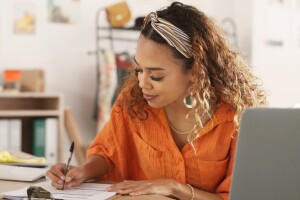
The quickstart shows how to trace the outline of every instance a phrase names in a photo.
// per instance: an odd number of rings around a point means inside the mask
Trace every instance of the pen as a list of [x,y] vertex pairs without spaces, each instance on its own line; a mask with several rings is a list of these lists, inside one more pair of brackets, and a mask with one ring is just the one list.
[[[67,166],[66,164],[66,169],[64,174],[66,175],[68,171],[69,165],[73,154],[74,148],[74,141],[73,141],[70,147],[70,151],[69,149],[70,153],[70,155],[68,159]],[[64,178],[62,190],[64,190],[65,180]]]

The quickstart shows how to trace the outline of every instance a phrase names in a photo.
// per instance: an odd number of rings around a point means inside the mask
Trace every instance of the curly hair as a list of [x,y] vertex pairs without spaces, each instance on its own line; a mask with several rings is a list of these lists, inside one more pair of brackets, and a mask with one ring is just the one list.
[[[241,113],[245,108],[252,107],[257,107],[266,105],[266,97],[265,93],[261,87],[261,81],[251,73],[243,58],[227,41],[222,30],[215,24],[213,20],[194,7],[177,2],[173,2],[170,6],[161,10],[157,11],[157,16],[166,20],[182,30],[191,38],[192,52],[195,58],[186,58],[175,49],[168,45],[166,41],[151,27],[150,23],[145,25],[141,31],[141,35],[157,43],[169,46],[173,53],[174,57],[184,60],[184,70],[191,70],[197,79],[189,89],[189,95],[197,100],[196,107],[192,108],[187,117],[195,120],[200,127],[202,126],[201,119],[205,113],[209,115],[214,103],[222,101],[230,104],[235,112],[234,123],[238,128]],[[146,102],[139,87],[137,76],[133,72],[127,77],[124,89],[130,94],[127,103],[128,111],[132,119],[136,117],[142,120],[146,120],[148,116]],[[199,110],[204,111],[202,116],[199,115]]]

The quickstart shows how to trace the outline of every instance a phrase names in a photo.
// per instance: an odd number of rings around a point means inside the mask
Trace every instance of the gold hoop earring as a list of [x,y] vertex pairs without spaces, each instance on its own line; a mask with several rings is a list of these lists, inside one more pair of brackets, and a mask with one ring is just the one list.
[[188,108],[190,108],[190,109],[196,106],[196,102],[197,103],[195,98],[189,95],[187,95],[183,100],[184,105]]

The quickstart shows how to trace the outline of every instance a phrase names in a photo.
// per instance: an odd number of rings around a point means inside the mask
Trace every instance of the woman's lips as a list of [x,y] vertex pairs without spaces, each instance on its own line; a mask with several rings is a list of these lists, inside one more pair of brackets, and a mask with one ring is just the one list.
[[145,99],[145,100],[150,101],[159,96],[157,95],[149,95],[144,93],[143,96]]

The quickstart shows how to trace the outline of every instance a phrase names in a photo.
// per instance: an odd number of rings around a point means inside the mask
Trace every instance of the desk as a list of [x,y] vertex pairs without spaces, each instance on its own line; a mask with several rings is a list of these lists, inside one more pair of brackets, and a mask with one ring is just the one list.
[[[40,182],[46,181],[46,178],[42,178],[37,181],[33,182],[26,182],[12,181],[0,180],[0,193],[6,192],[19,189],[26,187],[30,187],[29,186],[37,183]],[[145,195],[133,197],[129,196],[125,196],[117,195],[107,199],[110,200],[171,200],[171,198],[163,197],[165,196],[155,195]],[[1,200],[1,195],[0,198]]]

